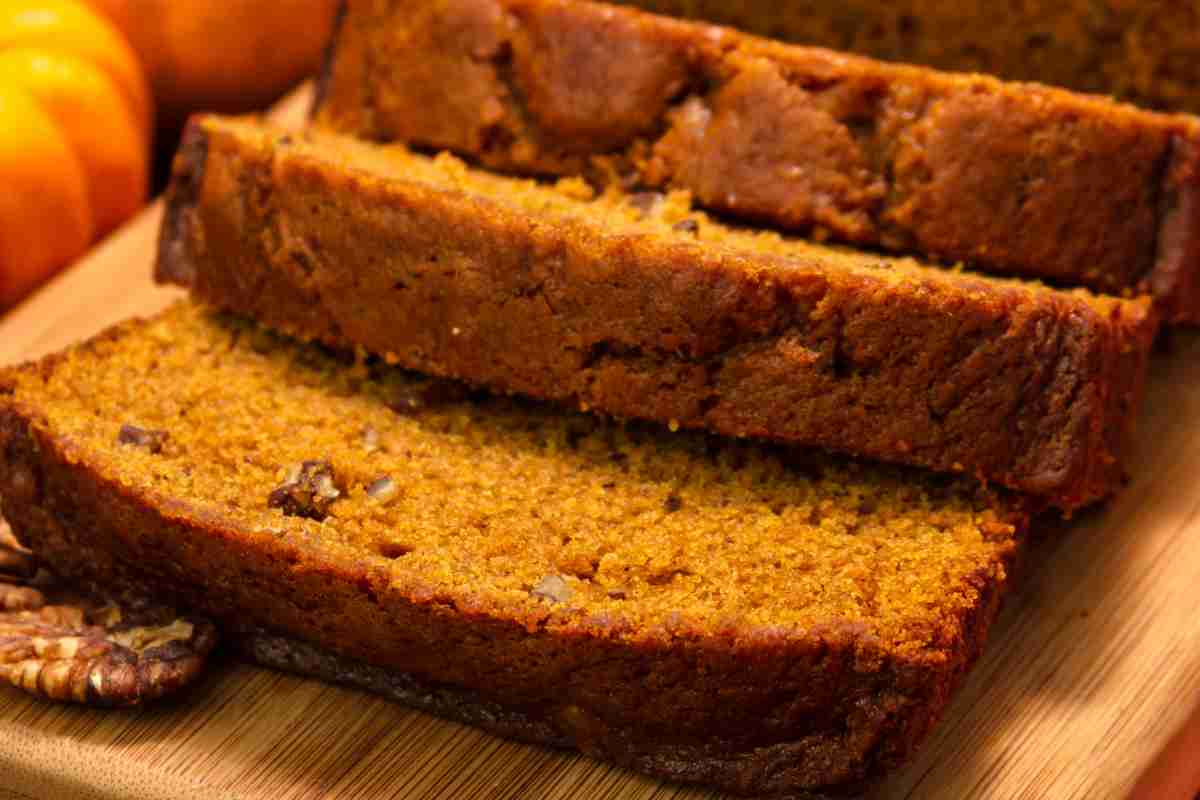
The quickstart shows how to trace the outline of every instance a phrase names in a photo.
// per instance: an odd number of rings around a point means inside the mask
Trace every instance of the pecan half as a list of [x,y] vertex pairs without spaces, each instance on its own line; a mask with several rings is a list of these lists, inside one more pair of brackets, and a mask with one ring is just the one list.
[[[207,620],[179,616],[173,609],[129,597],[98,600],[45,583],[39,574],[39,587],[0,582],[0,681],[46,699],[102,706],[131,706],[154,700],[182,688],[200,675],[217,639],[215,627]],[[0,554],[31,557],[4,533],[0,522]]]
[[141,704],[177,691],[200,675],[217,639],[214,626],[208,621],[180,617],[165,609],[168,619],[151,624],[124,622],[120,606],[46,605],[39,608],[0,613],[0,679],[30,693],[47,699],[103,706],[128,706]]

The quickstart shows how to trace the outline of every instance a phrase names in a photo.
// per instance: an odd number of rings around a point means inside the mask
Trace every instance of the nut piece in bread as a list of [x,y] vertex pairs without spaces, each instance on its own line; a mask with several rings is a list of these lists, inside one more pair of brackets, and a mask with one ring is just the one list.
[[5,523],[0,522],[0,680],[34,695],[51,700],[98,706],[134,706],[171,694],[194,681],[203,672],[207,658],[217,641],[216,629],[208,620],[179,616],[173,609],[134,598],[97,599],[56,586],[30,553],[19,546]]

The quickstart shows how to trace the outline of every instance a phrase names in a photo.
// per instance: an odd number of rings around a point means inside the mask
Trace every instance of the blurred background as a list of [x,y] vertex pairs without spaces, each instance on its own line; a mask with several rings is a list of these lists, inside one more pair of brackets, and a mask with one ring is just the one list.
[[183,123],[195,111],[241,112],[262,109],[316,69],[332,26],[337,0],[0,0],[0,181],[6,189],[0,196],[0,314],[136,213],[163,186]]

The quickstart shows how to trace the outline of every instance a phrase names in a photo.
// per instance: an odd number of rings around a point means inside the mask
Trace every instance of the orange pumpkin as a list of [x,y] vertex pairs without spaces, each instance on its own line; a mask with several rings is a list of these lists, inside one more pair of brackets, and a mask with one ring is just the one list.
[[5,185],[0,197],[0,309],[15,302],[55,270],[82,254],[96,237],[113,229],[145,203],[148,181],[149,139],[153,115],[149,89],[135,53],[118,30],[77,0],[0,0],[0,180]]
[[196,110],[240,111],[261,108],[315,69],[332,28],[337,0],[129,0],[87,0],[96,9],[108,16],[128,37],[141,58],[151,82],[160,111],[169,124]]

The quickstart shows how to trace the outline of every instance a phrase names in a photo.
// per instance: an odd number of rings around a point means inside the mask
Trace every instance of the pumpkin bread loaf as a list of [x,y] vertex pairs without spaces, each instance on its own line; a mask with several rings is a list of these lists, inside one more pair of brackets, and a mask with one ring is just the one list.
[[494,169],[544,175],[586,174],[595,182],[614,180],[654,189],[688,189],[702,207],[824,238],[971,265],[986,271],[1033,277],[1114,294],[1154,293],[1170,320],[1200,322],[1200,120],[1164,115],[1040,86],[1002,83],[990,77],[951,74],[755,38],[736,31],[579,0],[349,0],[314,113],[319,125],[361,137],[452,150]]
[[182,303],[155,320],[128,323],[46,361],[0,372],[0,503],[18,538],[65,576],[139,588],[211,615],[232,633],[250,634],[261,659],[369,685],[520,738],[571,746],[658,776],[754,794],[859,788],[908,756],[925,736],[982,645],[1025,537],[1026,501],[964,478],[858,463],[806,451],[597,419],[416,376],[371,360],[286,341],[256,326]]
[[428,157],[321,133],[283,133],[255,123],[209,117],[194,123],[178,160],[160,252],[158,278],[187,285],[206,302],[254,317],[283,331],[338,347],[360,347],[420,372],[675,426],[814,445],[855,455],[969,473],[1037,495],[1068,510],[1109,493],[1122,479],[1121,457],[1142,384],[1156,322],[1148,302],[1122,300],[958,272],[721,225],[690,207],[686,195],[609,191],[597,196],[579,179],[550,186],[467,168],[451,156]]
[[986,0],[732,0],[613,0],[654,12],[705,20],[780,39],[866,54],[877,58],[930,65],[942,69],[993,74],[1009,80],[1039,81],[1080,91],[1108,95],[1156,109],[1200,111],[1200,14],[1197,0],[1024,0],[1020,3],[999,3]]

